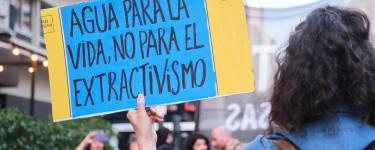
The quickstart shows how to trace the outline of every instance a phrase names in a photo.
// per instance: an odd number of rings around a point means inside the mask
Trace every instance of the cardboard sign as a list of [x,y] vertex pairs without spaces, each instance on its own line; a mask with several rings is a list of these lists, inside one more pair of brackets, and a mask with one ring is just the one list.
[[150,106],[183,102],[205,98],[253,91],[255,87],[252,70],[251,56],[244,8],[241,0],[226,1],[204,0],[96,0],[42,11],[42,21],[44,34],[48,52],[50,84],[51,90],[53,114],[54,121],[66,120],[102,114],[135,108],[137,93],[143,93],[146,98],[146,105]]

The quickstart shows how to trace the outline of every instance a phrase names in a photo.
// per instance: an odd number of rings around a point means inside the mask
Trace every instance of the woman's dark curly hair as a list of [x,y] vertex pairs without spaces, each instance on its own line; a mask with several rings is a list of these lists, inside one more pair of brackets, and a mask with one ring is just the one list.
[[356,110],[363,121],[375,126],[375,51],[369,40],[370,21],[364,13],[354,10],[327,6],[329,7],[319,8],[310,13],[304,21],[297,26],[289,38],[289,42],[284,52],[279,54],[278,65],[271,101],[272,108],[270,115],[270,123],[291,132],[301,129],[304,124],[332,115],[336,115],[337,108],[345,106],[349,106]]
[[197,140],[199,139],[203,139],[207,145],[207,150],[210,150],[210,144],[208,138],[203,135],[199,134],[192,134],[192,135],[187,138],[189,139],[186,139],[184,147],[184,150],[193,150],[193,147]]

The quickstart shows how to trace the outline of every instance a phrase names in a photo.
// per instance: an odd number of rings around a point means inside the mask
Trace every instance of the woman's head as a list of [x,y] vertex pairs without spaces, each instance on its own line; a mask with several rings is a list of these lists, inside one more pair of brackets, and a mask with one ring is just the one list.
[[173,137],[172,133],[169,129],[162,126],[161,126],[156,133],[157,133],[157,147],[158,147],[165,144],[172,144],[173,142]]
[[89,149],[92,150],[104,150],[105,148],[105,142],[101,141],[95,141],[97,140],[94,141],[89,145]]
[[189,137],[186,141],[185,144],[185,150],[210,150],[208,138],[207,138],[204,136],[200,134],[194,134],[190,136]]
[[96,134],[92,136],[90,140],[90,144],[88,145],[87,146],[85,149],[92,150],[105,150],[108,145],[109,138],[106,134],[102,133],[103,134],[98,134],[94,133]]
[[354,107],[358,112],[363,121],[375,125],[375,92],[375,59],[374,49],[369,40],[370,22],[366,15],[358,11],[334,7],[326,7],[317,9],[310,13],[305,20],[298,25],[290,36],[288,45],[278,61],[279,67],[275,77],[275,82],[271,101],[272,107],[270,115],[270,121],[275,124],[289,131],[294,131],[300,129],[303,124],[331,115],[334,115],[337,108],[348,105]]

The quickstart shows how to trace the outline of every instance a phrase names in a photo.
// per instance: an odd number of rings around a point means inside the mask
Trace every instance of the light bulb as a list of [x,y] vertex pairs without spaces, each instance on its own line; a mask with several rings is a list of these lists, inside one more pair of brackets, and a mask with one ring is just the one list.
[[31,57],[32,62],[33,61],[37,61],[38,60],[38,56],[36,54],[32,54]]
[[44,67],[48,67],[48,61],[46,59],[44,62],[43,60],[43,65]]
[[17,56],[18,54],[19,56],[20,52],[18,48],[14,48],[12,51],[13,54]]
[[33,73],[34,72],[34,68],[33,67],[29,67],[28,71],[30,72],[28,73]]

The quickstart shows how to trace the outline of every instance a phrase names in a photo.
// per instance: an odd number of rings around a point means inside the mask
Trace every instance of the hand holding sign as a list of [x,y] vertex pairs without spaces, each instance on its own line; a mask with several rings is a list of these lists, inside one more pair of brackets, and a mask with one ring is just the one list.
[[163,121],[163,116],[164,118],[165,113],[162,113],[157,107],[145,108],[145,100],[143,94],[139,94],[138,96],[137,103],[137,108],[134,110],[130,110],[128,111],[127,116],[137,136],[137,140],[138,144],[140,147],[140,149],[144,149],[151,150],[156,149],[156,144],[157,138],[156,131],[152,123],[157,120],[158,121]]

